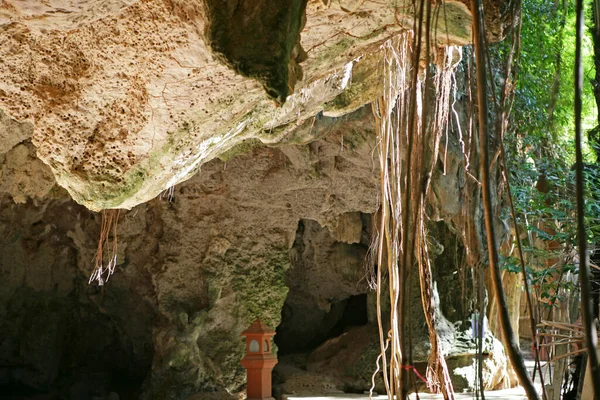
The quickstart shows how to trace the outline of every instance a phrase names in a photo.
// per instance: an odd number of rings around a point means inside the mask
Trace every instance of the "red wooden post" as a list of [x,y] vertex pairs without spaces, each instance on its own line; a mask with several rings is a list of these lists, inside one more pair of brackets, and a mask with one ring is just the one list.
[[272,396],[272,384],[271,373],[273,368],[277,363],[277,358],[271,353],[271,338],[275,335],[275,331],[270,329],[257,319],[242,335],[246,337],[246,354],[241,361],[241,365],[247,370],[247,400],[274,400]]

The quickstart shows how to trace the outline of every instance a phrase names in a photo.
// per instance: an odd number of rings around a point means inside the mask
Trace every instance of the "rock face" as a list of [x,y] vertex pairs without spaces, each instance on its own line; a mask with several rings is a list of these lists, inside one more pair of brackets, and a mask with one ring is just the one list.
[[[278,380],[280,392],[296,392],[312,382],[314,388],[328,392],[367,390],[379,347],[371,306],[374,299],[366,286],[364,258],[370,238],[370,215],[377,209],[378,171],[373,152],[376,137],[369,107],[342,118],[321,117],[311,128],[320,139],[307,145],[290,145],[277,148],[253,147],[243,154],[229,154],[227,161],[213,160],[204,166],[201,173],[174,189],[172,202],[167,195],[122,213],[119,224],[118,270],[105,287],[88,285],[102,217],[71,201],[66,192],[54,186],[44,197],[16,205],[8,192],[0,197],[0,328],[0,387],[18,394],[28,390],[74,396],[82,399],[120,394],[120,398],[183,399],[193,395],[202,399],[243,391],[245,375],[239,364],[244,348],[240,334],[257,316],[279,332],[276,341],[282,351]],[[453,233],[441,230],[434,233],[450,259]],[[451,326],[443,333],[449,354],[458,349],[455,329]],[[445,280],[444,260],[438,256],[436,280]],[[440,292],[441,299],[450,299],[455,290],[447,283]],[[30,178],[40,183],[51,176],[36,169]],[[423,342],[415,360],[425,360],[427,348]],[[419,337],[418,307],[415,311],[415,338]],[[472,360],[472,353],[465,351],[457,368],[465,366],[464,356]],[[464,315],[452,315],[451,322],[462,320]],[[314,386],[317,376],[325,382]],[[505,375],[492,378],[500,382]]]
[[[116,354],[123,350],[128,362],[132,385],[145,378],[143,393],[146,398],[180,399],[199,392],[223,389],[240,391],[246,375],[239,365],[244,343],[239,335],[257,316],[276,328],[288,290],[285,275],[290,266],[289,251],[295,240],[299,221],[305,219],[326,226],[336,226],[340,217],[351,212],[373,213],[376,206],[377,177],[371,156],[374,134],[369,108],[348,117],[340,119],[323,118],[314,128],[325,138],[308,146],[291,146],[278,149],[258,148],[224,162],[216,160],[204,166],[202,173],[175,189],[173,202],[158,199],[122,214],[119,224],[119,265],[117,274],[101,290],[87,283],[98,238],[100,217],[69,200],[64,191],[57,190],[38,203],[15,204],[7,194],[3,194],[1,211],[0,272],[3,283],[0,293],[1,332],[7,332],[0,346],[0,385],[17,384],[43,391],[57,390],[60,394],[86,387],[85,396],[106,395],[112,391],[121,394],[125,391],[106,371],[113,369],[108,364],[94,361],[103,358],[117,362]],[[105,333],[99,347],[72,354],[66,345],[71,335],[87,343],[88,329]],[[90,370],[82,369],[81,375],[97,373],[99,383],[87,385],[69,372],[79,365],[88,365]],[[85,317],[71,318],[72,313],[84,313]],[[49,329],[40,330],[40,324],[51,324]],[[87,323],[95,318],[100,328]],[[23,339],[21,332],[32,332]],[[65,327],[61,320],[71,320]],[[347,135],[342,146],[342,133]]]
[[[412,25],[412,18],[391,2],[382,4],[359,1],[285,0],[274,6],[268,1],[99,0],[80,2],[61,0],[41,3],[4,0],[0,6],[0,149],[6,150],[30,134],[39,158],[51,168],[56,180],[79,203],[94,211],[107,208],[130,208],[151,199],[165,189],[191,177],[201,165],[244,141],[255,137],[266,144],[291,140],[296,127],[321,112],[331,116],[340,116],[373,100],[380,91],[378,75],[374,73],[381,58],[378,45]],[[465,1],[448,1],[436,5],[444,8],[444,16],[436,23],[438,43],[468,44],[470,37],[470,15]],[[512,1],[486,1],[489,37],[498,39],[510,22]],[[268,96],[286,104],[277,109]]]
[[[243,391],[245,376],[239,363],[244,347],[240,333],[257,317],[278,330],[282,355],[303,351],[307,375],[284,369],[282,390],[294,390],[294,382],[327,374],[331,390],[365,390],[378,348],[373,322],[372,297],[363,279],[364,261],[370,239],[369,218],[377,210],[378,176],[375,129],[369,104],[381,91],[381,42],[390,38],[407,46],[410,38],[402,31],[413,22],[391,3],[371,3],[358,0],[336,2],[285,0],[274,6],[268,1],[111,0],[30,2],[5,1],[0,4],[0,315],[0,390],[13,395],[34,392],[83,399],[101,398],[194,399],[222,398]],[[437,247],[434,276],[440,283],[440,317],[449,355],[457,338],[455,324],[466,321],[469,311],[450,290],[456,284],[455,267],[467,268],[461,217],[478,221],[477,204],[465,210],[452,194],[476,197],[477,191],[468,186],[456,128],[451,130],[448,156],[435,174],[431,204],[431,248]],[[117,274],[102,289],[88,284],[103,217],[87,210],[126,207],[119,220]],[[469,43],[470,15],[464,1],[445,1],[445,19],[438,24],[440,43]],[[510,1],[487,2],[489,37],[500,38],[511,17]],[[418,306],[414,311],[416,331],[423,326]],[[352,320],[346,311],[360,309],[361,319]],[[348,343],[361,342],[351,353]],[[421,342],[420,358],[428,348]],[[156,198],[167,187],[173,191]]]

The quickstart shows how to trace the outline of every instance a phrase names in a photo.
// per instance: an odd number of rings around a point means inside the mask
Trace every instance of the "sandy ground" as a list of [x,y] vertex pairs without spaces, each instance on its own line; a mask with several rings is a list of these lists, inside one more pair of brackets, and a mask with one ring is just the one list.
[[[366,400],[370,399],[368,394],[361,395],[357,394],[343,394],[339,395],[315,396],[306,396],[284,395],[282,400]],[[510,399],[514,400],[527,399],[524,389],[519,386],[515,388],[495,391],[487,391],[484,393],[486,399]],[[476,394],[471,392],[469,393],[455,393],[455,399],[474,399]],[[418,399],[443,399],[443,396],[439,395],[433,395],[419,392]],[[373,396],[371,400],[387,400],[388,396]],[[533,361],[526,361],[527,368],[531,371],[534,365]],[[535,385],[539,393],[541,393],[541,387],[538,379],[535,380]],[[412,400],[417,400],[417,396],[413,393],[408,397]]]
[[[527,399],[524,390],[520,387],[515,387],[517,388],[502,390],[485,392],[485,399]],[[295,396],[283,397],[284,400],[365,400],[369,399],[369,395],[355,395],[346,394],[342,395],[335,395],[315,397]],[[456,399],[475,399],[475,393],[464,393],[458,394],[458,393],[454,395]],[[419,399],[443,399],[443,396],[420,393],[419,395]],[[373,396],[372,400],[387,400],[388,396]],[[416,400],[415,394],[412,394],[408,397],[412,400]]]

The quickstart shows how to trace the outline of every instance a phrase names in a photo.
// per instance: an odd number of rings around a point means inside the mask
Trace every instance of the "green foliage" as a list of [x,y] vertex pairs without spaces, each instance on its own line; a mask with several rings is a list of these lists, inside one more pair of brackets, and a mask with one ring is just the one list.
[[[575,41],[575,16],[571,2],[564,2],[564,9],[559,2],[544,0],[525,0],[522,4],[522,18],[521,47],[512,118],[505,140],[508,154],[508,168],[511,173],[512,188],[519,215],[528,214],[535,220],[542,218],[558,221],[558,228],[568,228],[560,224],[573,217],[574,205],[574,174],[571,168],[574,162],[573,127],[573,104],[574,90],[573,80]],[[584,110],[584,128],[591,129],[595,124],[597,114],[590,79],[585,82],[583,102]],[[594,71],[591,39],[586,36],[583,47],[586,75],[591,79]],[[495,54],[502,59],[508,50],[509,43],[503,43]],[[598,209],[595,198],[587,197],[590,212]],[[598,179],[589,180],[590,192],[596,192]],[[592,151],[588,149],[588,162],[596,161]],[[561,240],[572,239],[565,232]],[[564,232],[572,229],[557,229]]]
[[[564,8],[558,2],[546,0],[525,0],[522,4],[522,21],[520,61],[518,67],[518,79],[516,83],[514,114],[518,134],[534,137],[523,139],[525,144],[534,145],[542,139],[551,139],[547,146],[557,145],[564,146],[573,135],[573,118],[575,35],[575,16],[573,4],[565,1]],[[584,69],[586,76],[583,100],[584,116],[584,129],[590,129],[595,125],[596,109],[590,80],[594,72],[591,37],[586,36],[583,43]],[[569,146],[566,150],[570,150],[573,146]]]
[[548,110],[553,97],[552,89],[557,71],[557,67],[560,66],[560,57],[564,43],[564,22],[554,7],[553,1],[530,1],[523,1],[521,47],[519,69],[519,78],[517,82],[515,97],[515,117],[527,131],[528,136],[533,134],[537,136],[545,134],[548,129]]
[[[529,284],[532,291],[536,298],[541,299],[540,304],[546,307],[557,306],[559,302],[564,300],[564,294],[579,289],[571,280],[561,279],[568,274],[578,275],[578,269],[576,265],[572,263],[557,263],[549,267],[543,268],[532,268],[526,265],[526,270]],[[514,257],[501,257],[501,268],[512,273],[521,273],[521,268],[519,259]],[[549,256],[548,252],[542,252],[545,254],[539,254],[545,257]],[[528,251],[536,251],[529,247]],[[558,257],[561,254],[554,254]]]
[[[552,306],[562,300],[561,295],[577,289],[571,280],[562,278],[577,273],[572,256],[576,239],[574,170],[574,93],[575,17],[573,3],[550,0],[524,0],[522,4],[522,21],[520,57],[516,66],[517,78],[514,84],[515,97],[508,128],[504,141],[507,152],[507,165],[510,176],[512,192],[524,247],[528,278],[540,303]],[[600,166],[596,165],[595,152],[588,146],[587,155],[585,207],[590,241],[598,241],[600,236]],[[597,125],[597,110],[590,81],[595,76],[592,39],[586,36],[583,45],[584,72],[586,76],[583,99],[583,125],[585,132]],[[491,48],[492,64],[502,70],[510,48],[510,39]],[[521,273],[520,261],[510,256],[502,260],[503,268],[510,272]]]

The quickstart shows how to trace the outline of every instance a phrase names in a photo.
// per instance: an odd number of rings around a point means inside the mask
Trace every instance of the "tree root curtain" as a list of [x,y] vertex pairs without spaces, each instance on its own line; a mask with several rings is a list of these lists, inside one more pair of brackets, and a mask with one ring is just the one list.
[[[377,307],[381,347],[381,369],[389,398],[405,398],[413,369],[411,351],[409,304],[413,266],[417,267],[422,305],[428,329],[431,347],[426,377],[430,392],[443,394],[445,398],[453,398],[453,388],[436,329],[436,316],[432,293],[433,287],[430,257],[428,252],[426,203],[430,180],[438,159],[440,140],[447,128],[454,70],[461,56],[461,50],[454,47],[446,47],[432,60],[427,56],[427,69],[419,71],[419,58],[421,43],[410,32],[396,40],[386,42],[383,70],[384,87],[383,94],[372,106],[377,128],[381,183],[379,225],[376,243],[377,261],[376,283],[378,300]],[[389,306],[389,320],[385,319],[383,310]]]

